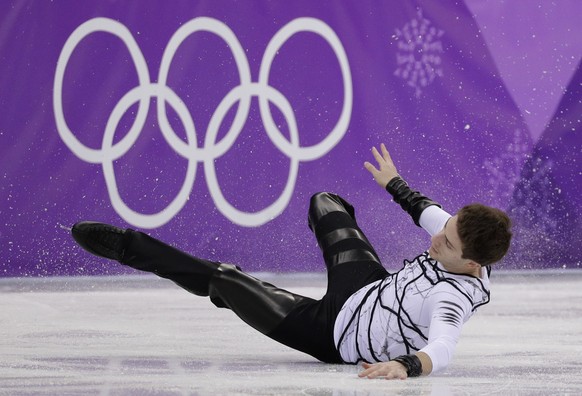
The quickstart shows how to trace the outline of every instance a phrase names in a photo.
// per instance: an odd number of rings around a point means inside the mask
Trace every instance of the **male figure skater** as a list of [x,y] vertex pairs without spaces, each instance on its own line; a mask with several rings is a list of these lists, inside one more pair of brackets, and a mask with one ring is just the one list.
[[390,275],[383,267],[378,256],[357,224],[353,207],[340,196],[329,193],[317,193],[311,199],[307,221],[322,251],[328,274],[327,291],[320,301],[289,292],[250,276],[234,265],[209,261],[191,256],[143,233],[94,222],[79,222],[72,227],[73,238],[86,250],[96,255],[116,260],[135,269],[151,272],[171,280],[193,294],[209,297],[216,306],[230,309],[249,325],[273,339],[328,363],[362,363],[364,370],[358,375],[370,378],[402,379],[438,372],[449,364],[463,324],[480,306],[489,302],[489,266],[502,258],[509,248],[511,236],[509,218],[500,210],[477,204],[465,206],[454,217],[442,210],[440,205],[410,188],[398,173],[386,148],[382,143],[380,152],[375,148],[371,149],[378,167],[367,161],[364,165],[381,187],[386,189],[397,203],[410,214],[415,224],[425,229],[432,236],[430,249],[409,262],[399,271]]

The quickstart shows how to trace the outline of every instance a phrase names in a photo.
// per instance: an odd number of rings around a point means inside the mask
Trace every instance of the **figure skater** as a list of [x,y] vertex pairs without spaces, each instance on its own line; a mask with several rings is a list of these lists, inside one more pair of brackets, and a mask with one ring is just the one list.
[[328,363],[362,364],[363,369],[358,376],[370,378],[402,379],[439,372],[449,365],[463,325],[480,306],[488,303],[490,298],[489,283],[490,266],[501,259],[509,248],[511,237],[509,217],[500,210],[479,204],[466,205],[454,217],[442,210],[440,205],[417,191],[413,191],[399,175],[386,147],[382,143],[381,154],[375,147],[371,150],[378,166],[366,161],[364,165],[374,178],[412,218],[415,224],[431,234],[431,247],[412,260],[405,260],[403,268],[395,273],[388,273],[374,249],[356,222],[354,207],[338,195],[325,192],[312,195],[308,216],[308,224],[319,244],[327,270],[327,291],[320,301],[290,292],[251,276],[232,264],[211,261],[192,256],[141,232],[93,222],[79,222],[72,227],[72,235],[79,245],[92,254],[114,260],[138,270],[149,272],[171,280],[184,289],[198,296],[208,297],[217,307],[230,309],[246,323],[272,339]]

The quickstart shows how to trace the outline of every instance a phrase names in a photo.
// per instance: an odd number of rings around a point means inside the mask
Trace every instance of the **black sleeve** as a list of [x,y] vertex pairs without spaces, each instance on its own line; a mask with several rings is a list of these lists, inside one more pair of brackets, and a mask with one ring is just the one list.
[[434,205],[442,208],[442,206],[423,195],[417,191],[413,191],[401,177],[397,176],[392,178],[386,186],[386,190],[391,194],[395,202],[399,204],[412,218],[415,224],[420,227],[419,220],[422,212],[428,207]]

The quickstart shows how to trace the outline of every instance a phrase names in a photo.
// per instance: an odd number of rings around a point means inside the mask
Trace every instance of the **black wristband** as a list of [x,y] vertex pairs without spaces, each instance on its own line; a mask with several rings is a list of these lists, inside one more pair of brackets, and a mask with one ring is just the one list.
[[391,195],[395,195],[398,189],[398,188],[402,186],[402,184],[407,185],[407,184],[400,176],[396,176],[391,179],[390,180],[385,187],[386,191],[390,193]]
[[413,354],[403,355],[397,357],[392,360],[400,363],[406,367],[407,373],[409,377],[419,377],[422,373],[422,365],[420,360],[417,356]]
[[419,219],[422,213],[427,207],[434,205],[440,207],[442,206],[417,191],[413,191],[401,177],[397,176],[390,180],[386,187],[387,192],[391,194],[395,202],[401,206],[412,218],[415,224],[420,227]]

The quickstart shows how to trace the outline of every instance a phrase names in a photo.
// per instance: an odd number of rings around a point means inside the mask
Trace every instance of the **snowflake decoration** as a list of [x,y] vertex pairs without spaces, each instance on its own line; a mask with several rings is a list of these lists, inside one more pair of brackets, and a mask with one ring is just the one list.
[[437,76],[442,77],[441,58],[440,56],[443,52],[442,43],[438,39],[443,36],[444,31],[431,26],[431,22],[422,16],[422,10],[418,9],[417,17],[408,22],[401,30],[396,28],[396,35],[398,42],[398,51],[396,57],[398,67],[393,74],[405,80],[409,86],[415,89],[415,94],[417,98],[421,95],[423,89],[433,82]]
[[496,205],[502,207],[506,207],[513,193],[514,188],[519,179],[524,162],[528,158],[530,150],[530,139],[526,132],[517,128],[514,132],[513,141],[509,143],[505,151],[495,158],[486,160],[483,165],[484,169],[488,172],[489,177],[488,181],[492,189],[492,196],[496,201]]

